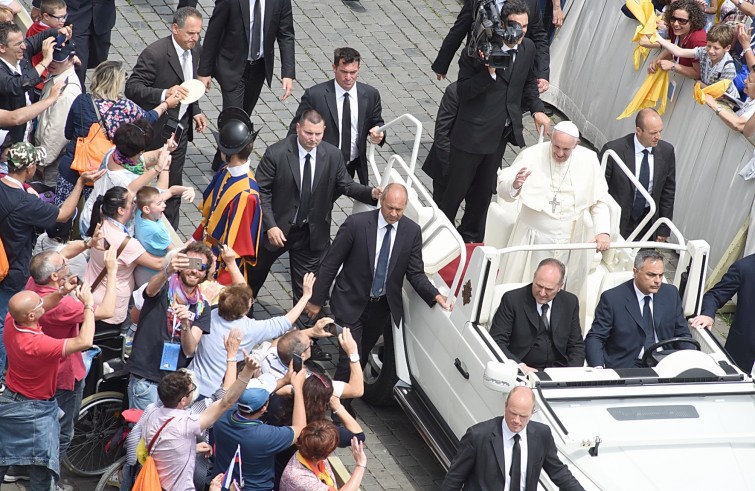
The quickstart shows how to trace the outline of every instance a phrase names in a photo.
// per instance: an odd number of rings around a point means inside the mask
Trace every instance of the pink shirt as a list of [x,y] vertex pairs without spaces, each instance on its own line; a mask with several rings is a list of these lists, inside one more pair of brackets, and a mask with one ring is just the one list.
[[196,456],[196,437],[202,434],[199,423],[199,415],[192,415],[185,409],[153,408],[146,411],[142,418],[143,425],[142,430],[147,445],[160,428],[170,417],[174,418],[164,428],[153,446],[151,454],[155,461],[162,489],[169,491],[185,491],[194,490],[193,476]]
[[[78,300],[71,296],[65,296],[58,305],[51,309],[46,311],[39,321],[42,330],[46,335],[56,339],[76,338],[79,334],[79,328],[84,319],[84,305]],[[68,390],[73,390],[76,381],[82,380],[86,375],[86,370],[81,352],[77,352],[61,359],[58,369],[57,389]],[[26,290],[36,292],[41,298],[57,291],[56,288],[38,284],[31,278],[27,281]]]
[[[118,257],[117,262],[118,267],[116,280],[117,284],[116,303],[114,315],[108,319],[102,319],[107,323],[117,325],[121,323],[126,319],[129,299],[134,289],[134,281],[133,272],[137,265],[136,260],[146,251],[137,239],[132,238]],[[93,247],[90,251],[90,258],[84,278],[87,283],[93,283],[104,267],[104,252]],[[102,227],[102,231],[105,238],[117,251],[127,234],[108,220],[104,219]],[[93,292],[94,303],[98,305],[102,303],[108,282],[106,274],[104,279]]]

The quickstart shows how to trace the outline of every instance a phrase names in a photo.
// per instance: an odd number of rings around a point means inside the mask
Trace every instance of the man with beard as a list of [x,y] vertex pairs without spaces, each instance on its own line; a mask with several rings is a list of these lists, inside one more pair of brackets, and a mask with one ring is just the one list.
[[128,394],[131,407],[144,410],[150,403],[156,402],[158,384],[165,375],[188,365],[188,357],[192,356],[202,335],[210,332],[210,305],[196,286],[206,280],[213,258],[210,250],[205,244],[193,242],[169,259],[163,269],[153,276],[144,292],[144,304],[141,310],[137,329],[133,342],[132,354],[125,367],[131,374],[128,389]]

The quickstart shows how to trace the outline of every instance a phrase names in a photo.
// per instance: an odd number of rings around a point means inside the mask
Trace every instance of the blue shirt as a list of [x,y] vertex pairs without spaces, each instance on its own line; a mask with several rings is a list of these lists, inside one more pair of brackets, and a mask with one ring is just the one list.
[[[213,427],[216,445],[216,459],[212,475],[226,472],[239,444],[241,445],[241,452],[242,470],[244,478],[244,491],[269,491],[273,489],[274,483],[274,472],[275,454],[293,445],[295,433],[290,426],[280,427],[270,426],[258,420],[245,420],[238,415],[235,407],[228,411],[217,421]],[[234,477],[238,480],[238,466],[234,470]]]
[[135,216],[135,238],[140,242],[147,252],[155,256],[162,257],[166,255],[169,246],[171,242],[170,234],[162,221],[154,221],[143,217],[141,210],[137,210]]

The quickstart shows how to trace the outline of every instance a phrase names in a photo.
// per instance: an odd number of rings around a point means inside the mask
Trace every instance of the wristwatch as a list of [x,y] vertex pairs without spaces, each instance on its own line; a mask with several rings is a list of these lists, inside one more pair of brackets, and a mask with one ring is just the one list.
[[357,363],[360,361],[360,357],[358,353],[353,353],[349,355],[349,359],[350,363]]

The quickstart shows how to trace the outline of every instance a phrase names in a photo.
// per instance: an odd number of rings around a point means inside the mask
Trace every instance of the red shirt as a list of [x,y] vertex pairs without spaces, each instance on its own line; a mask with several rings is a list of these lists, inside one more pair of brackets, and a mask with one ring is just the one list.
[[[62,299],[58,305],[51,309],[46,311],[39,321],[42,331],[48,336],[58,339],[73,338],[79,336],[79,328],[84,319],[84,304],[69,295]],[[58,369],[57,389],[68,390],[73,390],[75,382],[83,379],[86,375],[86,370],[81,352],[77,352],[61,359]],[[41,298],[57,291],[55,288],[37,284],[31,277],[27,283],[25,290],[36,292]]]
[[[33,23],[29,28],[26,33],[26,38],[27,38],[45,31],[51,28],[38,20]],[[40,52],[32,56],[32,66],[35,67],[42,61],[44,53]],[[41,79],[45,80],[48,73],[46,68],[41,75]],[[36,87],[41,89],[43,87],[43,83],[39,83]]]
[[[682,40],[681,48],[688,49],[693,49],[699,47],[705,47],[707,44],[707,35],[705,29],[699,29],[699,30],[688,33]],[[677,62],[681,65],[691,67],[696,60],[693,58],[680,58]],[[670,42],[676,43],[676,36],[671,32]]]
[[7,314],[4,326],[3,340],[7,351],[8,369],[6,376],[6,385],[12,391],[34,400],[46,400],[51,399],[55,396],[57,381],[57,367],[63,355],[67,340],[53,338],[44,334],[39,327],[35,328],[17,325],[9,313]]

